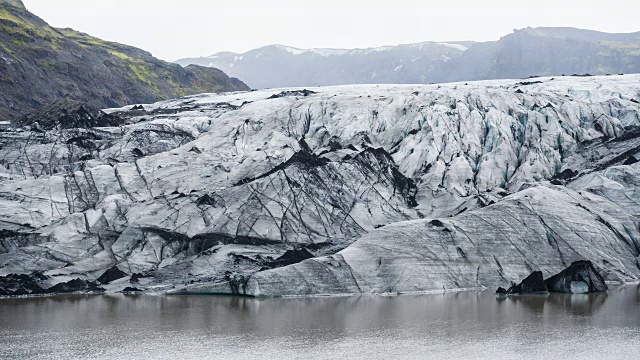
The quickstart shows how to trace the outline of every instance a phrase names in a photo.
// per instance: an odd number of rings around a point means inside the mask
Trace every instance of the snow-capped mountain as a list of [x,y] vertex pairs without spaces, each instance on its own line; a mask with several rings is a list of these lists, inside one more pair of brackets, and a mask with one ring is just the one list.
[[193,64],[219,68],[229,74],[241,74],[251,87],[256,88],[299,86],[316,86],[373,83],[425,83],[437,73],[441,71],[446,63],[460,56],[472,44],[468,42],[444,43],[427,42],[422,43],[364,49],[300,49],[279,45],[267,46],[241,54],[225,52],[202,58],[183,59],[176,62],[182,65]]
[[100,281],[107,291],[119,291],[133,284],[142,291],[187,291],[274,295],[397,293],[503,285],[523,278],[535,269],[553,275],[575,260],[590,259],[608,280],[637,281],[640,276],[639,179],[640,165],[640,75],[539,78],[533,81],[503,80],[437,85],[369,85],[267,90],[225,94],[203,94],[149,105],[107,110],[112,119],[120,116],[125,126],[69,129],[62,124],[51,130],[11,129],[0,133],[0,275],[29,274],[40,289],[73,280]]
[[640,72],[640,33],[614,34],[571,28],[525,28],[506,35],[497,41],[485,42],[432,42],[367,49],[346,50],[318,49],[303,50],[279,45],[268,46],[242,54],[222,53],[202,58],[181,59],[176,62],[182,65],[194,64],[219,68],[227,73],[240,78],[253,88],[383,83],[408,84],[421,84],[494,79],[523,78],[533,76],[555,76],[577,74],[593,74],[598,75]]

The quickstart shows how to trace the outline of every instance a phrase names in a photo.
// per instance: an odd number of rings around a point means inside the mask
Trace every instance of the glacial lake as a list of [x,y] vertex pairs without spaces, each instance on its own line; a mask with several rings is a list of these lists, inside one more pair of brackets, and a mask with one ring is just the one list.
[[487,358],[638,359],[640,352],[640,287],[636,285],[612,286],[608,294],[594,295],[559,295],[497,298],[492,291],[448,293],[416,296],[265,299],[213,296],[136,296],[114,295],[86,296],[81,295],[23,299],[0,299],[0,358],[25,359],[187,359],[196,358],[219,359],[326,359],[429,358],[452,359]]

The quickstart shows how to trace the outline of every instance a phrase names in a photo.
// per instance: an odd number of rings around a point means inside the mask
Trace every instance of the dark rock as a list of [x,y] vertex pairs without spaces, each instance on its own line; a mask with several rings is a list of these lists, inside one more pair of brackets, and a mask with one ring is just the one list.
[[557,185],[563,185],[563,184],[560,180],[556,179],[552,179],[550,182],[552,183],[550,184]]
[[544,82],[540,81],[529,81],[527,82],[521,82],[517,84],[525,86],[536,84],[541,84]]
[[29,289],[28,289],[24,287],[18,287],[20,288],[16,289],[12,295],[17,296],[21,296],[28,295],[32,294]]
[[132,154],[137,157],[140,158],[145,156],[144,152],[138,148],[135,148],[131,150]]
[[95,150],[97,147],[95,141],[95,140],[99,140],[92,136],[78,136],[70,139],[66,141],[66,144],[78,146],[78,147],[89,150]]
[[529,294],[544,293],[548,292],[547,287],[544,280],[543,275],[541,271],[535,271],[526,278],[518,285],[512,285],[507,291],[508,294]]
[[143,111],[145,110],[143,106],[141,105],[137,105],[133,107],[130,109],[133,111]]
[[128,276],[125,272],[121,271],[117,266],[113,266],[113,267],[104,272],[97,280],[99,283],[104,284],[108,284],[111,282],[125,277]]
[[507,290],[501,287],[499,287],[496,292],[496,294],[501,295],[507,295]]
[[293,250],[289,250],[285,252],[285,254],[275,260],[270,264],[274,267],[278,267],[285,266],[293,264],[298,263],[307,259],[316,257],[306,249],[295,249]]
[[105,290],[98,286],[98,283],[80,279],[75,279],[64,283],[60,283],[50,288],[45,290],[44,293],[50,293],[48,294],[59,293],[64,293],[87,292],[101,292]]
[[246,287],[248,283],[249,277],[240,275],[236,275],[232,276],[227,274],[226,276],[228,279],[232,294],[237,294],[239,295],[246,294]]
[[625,165],[631,165],[637,163],[639,160],[634,157],[635,156],[631,156],[622,164]]
[[212,206],[216,207],[216,200],[208,194],[205,194],[196,200],[196,205],[201,206],[207,206],[205,205]]
[[[239,181],[233,186],[238,186],[250,183],[257,180],[267,177],[275,173],[286,169],[294,165],[304,166],[310,168],[323,166],[329,163],[330,161],[324,158],[319,157],[307,150],[302,150],[297,152],[287,161],[276,166],[272,170],[253,178],[246,178]],[[305,143],[301,140],[301,147],[304,148],[309,146],[304,145]]]
[[133,293],[142,292],[143,290],[133,287],[127,287],[122,290],[123,293]]
[[144,275],[139,273],[135,273],[131,275],[130,280],[131,283],[138,283],[139,281],[139,279],[147,277]]
[[598,272],[590,261],[578,261],[573,263],[566,269],[545,281],[547,287],[550,292],[571,293],[585,293],[606,292],[608,288],[603,277]]
[[316,92],[310,90],[304,89],[302,90],[286,91],[280,92],[282,93],[275,94],[269,97],[269,99],[274,99],[291,96],[301,96],[306,97],[312,94],[315,94]]
[[35,111],[14,121],[14,126],[19,127],[28,126],[32,126],[40,130],[83,128],[118,126],[124,125],[125,120],[117,116],[107,114],[85,103],[68,99],[64,99],[55,102],[41,109]]
[[38,281],[46,279],[42,274],[34,273],[33,275],[21,274],[11,274],[0,278],[0,296],[14,296],[25,295],[40,294],[44,292]]
[[49,277],[44,275],[43,273],[39,272],[35,272],[30,275],[35,279],[43,281],[49,279]]
[[236,265],[257,264],[261,262],[259,259],[255,259],[250,257],[239,254],[230,253],[229,255],[233,260],[233,264]]
[[570,169],[565,169],[565,170],[559,173],[555,176],[556,179],[567,180],[569,180],[573,178],[579,174],[578,172]]

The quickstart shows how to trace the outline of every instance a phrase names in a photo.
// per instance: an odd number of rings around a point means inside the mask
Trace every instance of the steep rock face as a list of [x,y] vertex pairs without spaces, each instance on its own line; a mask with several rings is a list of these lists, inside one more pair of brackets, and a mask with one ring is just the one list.
[[239,80],[230,78],[220,70],[195,66],[183,67],[156,59],[147,52],[133,47],[106,41],[69,29],[55,29],[27,10],[20,0],[0,0],[0,121],[12,120],[32,111],[41,108],[66,97],[88,103],[97,108],[123,106],[128,104],[152,102],[197,93],[248,90],[247,86]]
[[[139,288],[242,292],[258,295],[403,292],[496,285],[521,279],[536,269],[549,276],[576,260],[589,259],[611,279],[632,280],[637,277],[637,240],[636,164],[623,165],[636,151],[635,129],[639,124],[638,75],[588,78],[541,79],[532,85],[513,80],[426,86],[355,86],[306,89],[281,89],[219,95],[205,94],[148,105],[105,110],[126,120],[128,126],[82,129],[57,129],[42,133],[18,130],[0,132],[0,245],[0,274],[43,272],[59,282],[81,278],[92,282],[115,265],[126,275],[143,274]],[[294,248],[320,258],[264,272]],[[122,291],[127,279],[110,284],[106,291]]]

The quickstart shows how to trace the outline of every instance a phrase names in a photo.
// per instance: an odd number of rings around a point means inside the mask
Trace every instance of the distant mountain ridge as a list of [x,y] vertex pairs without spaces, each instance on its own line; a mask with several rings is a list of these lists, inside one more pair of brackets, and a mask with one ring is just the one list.
[[239,54],[228,52],[219,53],[206,57],[181,59],[175,62],[184,66],[194,64],[219,68],[233,76],[238,76],[255,88],[379,83],[430,83],[515,78],[534,76],[555,76],[587,73],[597,75],[640,72],[640,32],[623,34],[616,34],[565,27],[545,27],[516,30],[496,41],[486,42],[429,42],[365,49],[300,49],[279,45],[271,45]]
[[624,34],[615,34],[571,28],[528,28],[517,30],[495,42],[477,43],[449,65],[448,70],[441,78],[437,78],[434,82],[519,78],[531,76],[553,76],[577,74],[586,74],[599,75],[640,72],[640,32]]
[[216,67],[233,74],[243,74],[243,78],[251,87],[258,88],[298,86],[317,86],[368,83],[397,83],[428,82],[434,75],[443,70],[446,63],[462,55],[473,42],[424,42],[420,43],[364,49],[301,49],[280,45],[267,46],[239,54],[227,52],[218,53],[208,57],[177,60],[177,63],[185,66],[191,64]]
[[82,101],[99,108],[116,107],[137,103],[150,103],[166,99],[199,93],[245,90],[249,89],[242,81],[228,76],[220,70],[195,66],[183,67],[154,58],[150,53],[130,46],[102,40],[74,30],[53,28],[40,18],[29,12],[20,0],[0,0],[0,120],[11,120],[65,98]]

